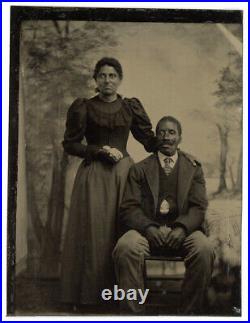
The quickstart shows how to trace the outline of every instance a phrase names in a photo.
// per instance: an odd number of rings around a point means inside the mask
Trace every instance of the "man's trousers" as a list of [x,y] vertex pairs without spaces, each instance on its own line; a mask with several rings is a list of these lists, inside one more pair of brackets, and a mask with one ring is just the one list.
[[[205,294],[211,278],[213,265],[214,255],[213,249],[207,237],[201,231],[195,231],[184,239],[183,247],[182,245],[186,270],[182,288],[181,305],[180,314],[185,315],[198,314],[202,314],[205,298]],[[150,256],[150,251],[147,239],[135,230],[130,230],[123,235],[118,241],[114,249],[113,254],[117,282],[119,287],[125,291],[129,289],[139,289],[144,290],[144,256]],[[144,305],[139,304],[139,301],[129,300],[125,300],[121,302],[121,312],[131,314],[144,314]],[[164,227],[160,228],[164,231]]]

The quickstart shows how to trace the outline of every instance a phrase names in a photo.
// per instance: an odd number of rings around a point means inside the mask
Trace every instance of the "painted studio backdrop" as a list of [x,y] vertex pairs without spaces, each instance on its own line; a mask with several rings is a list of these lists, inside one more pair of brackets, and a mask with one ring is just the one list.
[[[124,77],[119,93],[126,97],[138,97],[143,104],[154,126],[163,115],[172,115],[181,121],[183,128],[183,139],[180,148],[195,156],[201,161],[205,173],[209,202],[207,217],[207,225],[210,237],[215,246],[217,255],[212,284],[209,293],[209,305],[213,314],[230,314],[233,308],[240,308],[241,202],[242,158],[242,26],[238,24],[195,23],[152,23],[73,21],[31,20],[22,22],[20,40],[19,107],[18,183],[16,225],[16,265],[17,287],[25,281],[28,286],[18,290],[15,305],[16,313],[44,313],[45,303],[53,296],[55,303],[58,296],[54,290],[47,294],[41,283],[47,280],[57,282],[60,272],[60,257],[68,215],[71,192],[75,174],[81,159],[72,157],[63,152],[61,143],[63,139],[67,111],[71,103],[78,97],[90,97],[95,95],[95,85],[92,77],[94,66],[97,60],[104,56],[116,57],[123,65]],[[147,156],[142,146],[130,136],[128,150],[134,160],[139,161]],[[39,305],[32,308],[34,286],[40,286],[41,295],[36,295]]]

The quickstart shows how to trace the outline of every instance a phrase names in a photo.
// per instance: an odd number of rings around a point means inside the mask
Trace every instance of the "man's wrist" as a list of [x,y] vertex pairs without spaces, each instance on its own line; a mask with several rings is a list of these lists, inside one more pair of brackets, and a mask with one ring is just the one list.
[[146,235],[149,230],[153,228],[154,228],[158,229],[159,227],[159,225],[155,224],[150,224],[146,226],[143,231],[144,235]]

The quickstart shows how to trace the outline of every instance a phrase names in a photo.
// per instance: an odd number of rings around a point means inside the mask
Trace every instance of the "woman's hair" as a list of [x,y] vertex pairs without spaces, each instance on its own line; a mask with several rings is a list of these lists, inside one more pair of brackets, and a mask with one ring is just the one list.
[[93,78],[96,80],[98,74],[101,68],[106,65],[110,66],[114,68],[118,74],[120,79],[124,78],[123,77],[123,74],[122,67],[120,63],[117,59],[110,57],[104,57],[98,61],[95,66]]

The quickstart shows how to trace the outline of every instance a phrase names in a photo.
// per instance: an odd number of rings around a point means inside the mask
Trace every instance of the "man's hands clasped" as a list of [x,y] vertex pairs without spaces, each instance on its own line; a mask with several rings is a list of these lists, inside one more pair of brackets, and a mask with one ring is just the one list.
[[163,232],[161,229],[154,226],[150,226],[146,229],[145,236],[149,243],[153,248],[157,248],[165,246],[170,248],[174,250],[178,250],[182,245],[186,237],[186,233],[183,227],[177,227],[173,229],[169,229],[167,232]]
[[186,233],[184,229],[181,227],[177,227],[172,230],[171,230],[166,239],[166,245],[171,248],[176,250],[180,248],[182,245],[186,237]]
[[165,236],[163,232],[158,228],[154,226],[150,226],[146,229],[145,236],[148,241],[150,243],[148,244],[154,247],[162,247],[165,243]]

